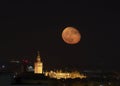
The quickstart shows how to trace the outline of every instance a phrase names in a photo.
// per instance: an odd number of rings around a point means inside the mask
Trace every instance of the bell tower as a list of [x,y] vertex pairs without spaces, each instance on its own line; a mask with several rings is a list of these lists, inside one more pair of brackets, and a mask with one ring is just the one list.
[[41,61],[40,54],[38,50],[38,56],[37,54],[36,62],[34,64],[34,73],[37,74],[42,74],[43,72],[43,63]]

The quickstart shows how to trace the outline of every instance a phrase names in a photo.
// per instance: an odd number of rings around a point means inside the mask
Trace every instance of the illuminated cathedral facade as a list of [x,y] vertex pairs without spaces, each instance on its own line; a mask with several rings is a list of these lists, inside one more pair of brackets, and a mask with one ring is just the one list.
[[[44,72],[45,74],[45,76],[49,76],[51,78],[61,79],[62,78],[66,79],[69,78],[73,79],[76,78],[82,78],[80,79],[85,78],[86,78],[86,76],[82,74],[81,74],[78,72],[65,72],[59,71],[61,72],[56,71],[56,72],[51,70],[50,72]],[[38,54],[36,60],[34,64],[34,73],[37,74],[43,74],[43,64],[40,57],[40,53],[38,51]]]
[[38,56],[37,54],[36,62],[34,64],[34,73],[37,74],[42,74],[43,72],[43,63],[41,61],[40,54],[38,50]]

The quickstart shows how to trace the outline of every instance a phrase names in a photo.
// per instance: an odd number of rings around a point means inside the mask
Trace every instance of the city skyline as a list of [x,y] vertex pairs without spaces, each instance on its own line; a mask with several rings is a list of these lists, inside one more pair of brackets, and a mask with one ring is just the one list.
[[[75,67],[79,66],[80,67],[84,67],[88,68],[93,67],[97,68],[99,66],[110,69],[119,69],[120,62],[119,64],[120,56],[119,51],[120,47],[119,42],[120,44],[119,37],[120,37],[119,32],[119,26],[120,28],[119,22],[120,16],[119,18],[120,11],[116,9],[118,8],[117,7],[111,6],[105,2],[97,3],[98,4],[93,4],[89,2],[84,2],[84,1],[80,3],[66,3],[62,4],[62,2],[58,4],[51,3],[51,4],[42,2],[44,3],[30,2],[26,2],[19,4],[14,4],[14,2],[5,3],[4,6],[3,11],[1,11],[0,18],[0,29],[1,27],[0,36],[0,62],[8,60],[12,58],[26,58],[34,60],[36,56],[36,52],[39,51],[42,59],[46,66],[51,67],[65,67],[63,66]],[[72,45],[67,44],[63,41],[61,36],[63,29],[68,26],[71,26],[76,28],[80,31],[81,35],[81,40],[78,44]],[[7,6],[8,10],[6,8]]]

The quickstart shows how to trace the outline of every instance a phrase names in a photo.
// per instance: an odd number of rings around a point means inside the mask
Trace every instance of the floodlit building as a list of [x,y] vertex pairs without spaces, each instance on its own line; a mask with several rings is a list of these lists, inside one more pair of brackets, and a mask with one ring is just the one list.
[[63,79],[69,79],[67,78],[71,79],[80,78],[81,79],[86,78],[86,76],[82,74],[80,74],[80,73],[76,71],[77,72],[68,72],[56,71],[56,72],[51,70],[50,72],[46,72],[45,75],[50,77],[50,78]]
[[43,63],[41,61],[40,54],[38,50],[38,56],[37,54],[36,62],[34,64],[34,73],[37,74],[42,74],[43,72]]

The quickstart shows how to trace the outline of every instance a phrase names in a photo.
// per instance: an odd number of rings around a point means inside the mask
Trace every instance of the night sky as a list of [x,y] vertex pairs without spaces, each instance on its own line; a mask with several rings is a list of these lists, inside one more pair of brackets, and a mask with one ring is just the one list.
[[[35,60],[37,53],[38,49],[40,52],[41,58],[46,68],[57,68],[66,67],[89,68],[94,68],[115,69],[119,69],[120,54],[120,36],[119,32],[120,26],[120,16],[119,3],[117,2],[107,2],[103,1],[97,2],[88,1],[74,2],[61,1],[61,2],[58,1],[54,2],[46,1],[42,2],[32,0],[20,1],[10,1],[4,0],[0,8],[0,62],[4,61],[9,60],[12,58],[26,58],[30,59]],[[61,35],[63,29],[68,26],[72,26],[76,28],[80,31],[82,37],[80,42],[78,44],[72,45],[67,44],[62,40]]]

